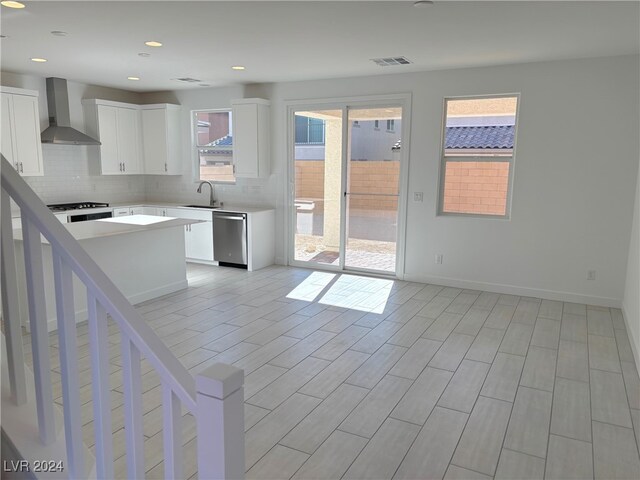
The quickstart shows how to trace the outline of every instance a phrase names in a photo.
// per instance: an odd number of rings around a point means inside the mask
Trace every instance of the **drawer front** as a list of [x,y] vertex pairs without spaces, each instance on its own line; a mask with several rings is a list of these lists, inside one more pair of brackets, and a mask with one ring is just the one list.
[[204,210],[195,209],[177,208],[166,208],[166,216],[178,218],[197,220],[201,220],[212,221],[212,212]]

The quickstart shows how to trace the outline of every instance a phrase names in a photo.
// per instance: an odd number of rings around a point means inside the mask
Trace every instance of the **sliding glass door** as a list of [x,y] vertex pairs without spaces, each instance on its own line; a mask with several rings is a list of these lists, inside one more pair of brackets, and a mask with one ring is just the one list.
[[373,106],[359,105],[355,107],[344,105],[338,108],[292,110],[294,144],[292,149],[293,197],[293,240],[292,263],[298,265],[317,266],[337,270],[354,270],[388,274],[396,274],[401,158],[401,136],[403,108],[397,105]]

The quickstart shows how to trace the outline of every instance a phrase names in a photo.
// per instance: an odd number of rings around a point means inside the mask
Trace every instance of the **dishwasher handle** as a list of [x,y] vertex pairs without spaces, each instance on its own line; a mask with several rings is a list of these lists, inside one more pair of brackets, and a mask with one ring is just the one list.
[[214,214],[214,218],[217,219],[233,220],[237,220],[241,221],[245,220],[245,216],[232,216],[224,215]]

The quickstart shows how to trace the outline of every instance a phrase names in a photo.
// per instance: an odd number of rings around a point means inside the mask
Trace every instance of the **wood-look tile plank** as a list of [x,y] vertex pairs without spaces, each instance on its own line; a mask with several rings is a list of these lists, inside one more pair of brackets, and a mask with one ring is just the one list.
[[493,477],[496,469],[511,411],[512,403],[480,396],[477,400],[452,459],[452,463]]
[[503,448],[495,476],[495,480],[541,480],[544,478],[545,464],[545,460],[541,458],[536,457],[519,452],[513,451]]
[[370,392],[366,389],[350,385],[343,384],[330,395],[314,410],[306,417],[290,432],[284,438],[280,443],[302,451],[311,454],[325,441],[338,426],[364,398]]
[[330,364],[330,362],[312,357],[308,357],[296,366],[283,374],[252,396],[246,396],[248,403],[271,410],[275,409],[279,405]]
[[257,461],[283,438],[291,429],[311,412],[321,401],[316,398],[296,393],[260,421],[245,434],[245,453],[247,469],[251,468]]
[[589,383],[581,382],[562,378],[558,378],[555,385],[553,407],[550,432],[558,435],[588,442],[591,442],[591,413]]
[[389,417],[375,434],[342,478],[347,479],[369,479],[373,480],[392,477],[420,430],[419,426],[393,419]]
[[640,460],[632,429],[593,421],[593,430],[594,473],[597,479],[629,479],[638,478],[640,471]]
[[563,340],[560,340],[556,373],[555,376],[585,382],[589,382],[589,370],[588,351],[587,344]]
[[444,479],[447,480],[491,480],[492,476],[482,474],[478,472],[460,467],[453,464],[451,464],[447,470]]
[[355,459],[366,445],[368,440],[359,436],[336,430],[331,435],[316,451],[298,471],[293,478],[295,480],[332,480],[341,478]]
[[393,478],[399,480],[414,480],[420,478],[426,478],[430,479],[443,478],[468,418],[467,414],[443,408],[436,407],[419,433]]
[[468,360],[464,360],[454,374],[438,402],[439,406],[469,413],[471,412],[490,368],[489,364]]
[[304,394],[313,396],[319,398],[325,398],[330,394],[369,358],[369,354],[348,350],[344,354],[334,361],[326,368],[303,387],[299,391]]
[[298,342],[298,340],[290,337],[281,336],[277,338],[265,345],[246,356],[235,362],[235,366],[244,370],[246,375],[249,374],[258,368],[262,366]]
[[478,334],[468,351],[465,357],[466,359],[488,363],[492,363],[494,359],[505,333],[505,330],[483,327]]
[[546,300],[542,300],[538,313],[538,316],[541,317],[548,318],[560,321],[562,317],[563,311],[563,303],[559,301]]
[[443,344],[431,360],[428,365],[434,368],[438,368],[453,371],[457,370],[458,367],[475,338],[469,335],[452,333]]
[[491,328],[506,329],[509,325],[516,309],[516,307],[511,305],[503,305],[498,303],[494,307],[486,320],[484,326]]
[[445,311],[432,323],[422,335],[422,337],[438,341],[444,342],[450,334],[451,334],[463,317],[462,314],[451,313],[447,311]]
[[334,361],[360,339],[365,335],[371,331],[364,327],[352,325],[336,336],[317,350],[312,354],[314,357],[321,358],[325,360]]
[[504,442],[504,448],[544,458],[546,455],[552,406],[552,393],[525,387],[519,387]]
[[463,292],[456,296],[452,303],[446,308],[446,312],[464,315],[478,298],[480,294],[476,293],[471,293]]
[[417,315],[434,319],[438,318],[453,301],[455,297],[444,296],[441,291],[439,295],[435,297],[431,300],[421,309],[417,313]]
[[569,302],[564,302],[563,309],[563,314],[569,313],[569,314],[586,316],[586,305],[582,304],[578,304]]
[[535,346],[556,349],[558,348],[561,323],[560,321],[542,317],[539,317],[536,322],[530,345]]
[[515,397],[520,377],[524,364],[524,358],[519,356],[502,353],[498,353],[492,365],[480,394],[487,397],[513,402]]
[[491,311],[496,304],[498,300],[500,295],[496,293],[486,292],[481,292],[481,293],[474,303],[472,308],[475,307],[477,308]]
[[393,375],[411,379],[416,379],[420,374],[441,346],[442,342],[433,341],[428,339],[420,338],[410,347],[402,357],[389,372]]
[[366,353],[373,353],[398,331],[403,327],[403,325],[395,322],[382,321],[374,328],[350,348],[353,350],[360,351]]
[[587,310],[587,315],[588,331],[589,335],[596,335],[608,337],[614,337],[613,323],[609,309],[602,309],[604,310],[589,308]]
[[325,344],[336,335],[332,333],[318,330],[309,335],[270,361],[269,364],[287,368],[292,368],[307,357],[316,350]]
[[339,426],[340,430],[355,434],[364,437],[371,438],[411,385],[411,381],[403,378],[386,375],[365,398]]
[[575,315],[568,313],[564,313],[561,322],[561,331],[560,336],[561,340],[564,340],[582,343],[587,343],[588,338],[587,335],[587,321],[585,315]]
[[472,306],[463,317],[454,330],[455,333],[465,334],[474,336],[477,335],[480,330],[485,323],[491,311],[480,307]]
[[353,373],[347,378],[346,383],[370,389],[374,387],[387,373],[405,353],[408,349],[401,347],[387,344],[382,346]]
[[387,342],[388,343],[409,348],[425,331],[434,321],[433,318],[418,316],[416,315],[405,323],[402,328],[391,337]]
[[527,352],[534,326],[515,322],[512,322],[508,327],[502,342],[498,351],[504,353],[525,356]]
[[593,420],[629,428],[632,427],[631,419],[623,379],[621,374],[591,369],[590,374],[591,402],[592,414]]
[[290,478],[308,459],[309,455],[296,450],[279,445],[276,445],[246,473],[246,480],[278,480]]
[[615,338],[595,335],[589,335],[589,360],[590,368],[595,369],[609,371],[618,373],[622,373]]
[[631,409],[640,409],[640,379],[636,368],[635,363],[625,361],[621,363],[623,378],[625,384],[629,405]]
[[516,309],[512,318],[512,322],[521,323],[531,325],[535,325],[541,301],[528,298],[521,298],[517,305]]
[[553,349],[531,346],[527,354],[520,382],[521,385],[542,390],[553,391],[556,369],[557,351]]
[[448,384],[453,374],[448,371],[427,367],[414,382],[391,413],[391,417],[408,422],[421,425],[425,422]]

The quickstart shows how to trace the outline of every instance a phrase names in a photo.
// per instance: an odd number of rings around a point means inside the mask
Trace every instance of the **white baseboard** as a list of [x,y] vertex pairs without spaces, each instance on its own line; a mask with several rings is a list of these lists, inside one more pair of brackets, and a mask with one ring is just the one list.
[[[188,284],[187,280],[182,280],[177,282],[154,289],[138,293],[127,297],[130,303],[135,304],[139,303],[188,288]],[[76,323],[79,323],[88,319],[88,310],[86,309],[75,311]],[[57,330],[57,318],[55,314],[47,319],[47,327],[49,332]],[[27,331],[29,331],[29,324],[27,321]]]
[[629,322],[629,316],[625,308],[624,303],[621,308],[622,313],[627,333],[635,361],[636,366],[638,371],[640,372],[640,351],[638,351],[638,345],[631,336],[633,331],[630,327]]
[[620,308],[623,300],[614,298],[585,295],[571,292],[565,292],[508,285],[483,282],[470,281],[446,277],[442,277],[422,275],[404,274],[404,280],[407,281],[440,285],[452,287],[486,291],[495,293],[534,297],[538,298],[607,307]]

